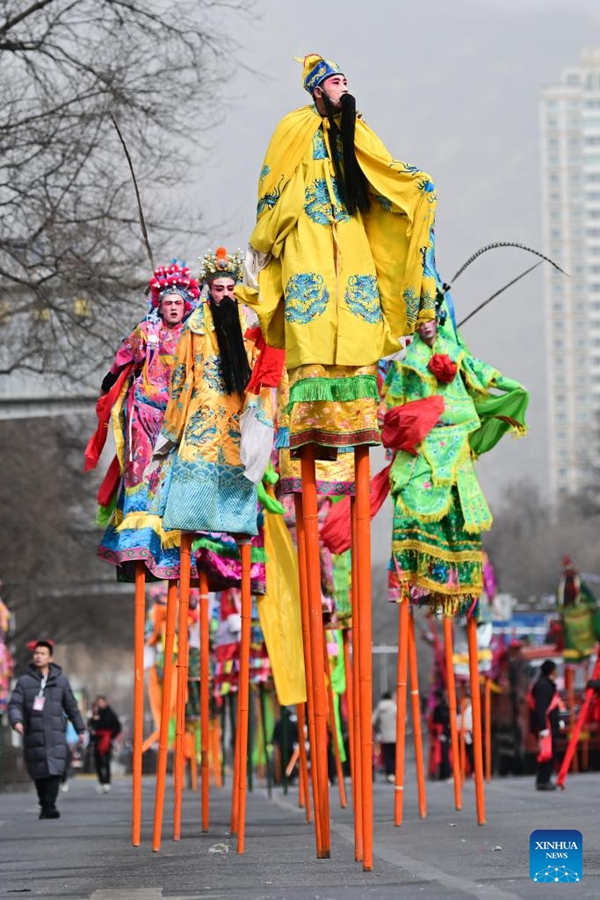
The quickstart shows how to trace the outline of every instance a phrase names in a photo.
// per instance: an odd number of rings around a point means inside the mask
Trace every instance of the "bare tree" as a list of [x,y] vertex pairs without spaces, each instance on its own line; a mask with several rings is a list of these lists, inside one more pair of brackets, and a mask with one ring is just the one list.
[[20,370],[84,377],[91,369],[90,360],[105,357],[132,311],[128,304],[147,278],[149,265],[140,235],[135,196],[125,157],[110,116],[116,119],[127,141],[148,206],[150,232],[162,248],[166,236],[189,229],[199,217],[169,208],[167,186],[189,181],[191,164],[206,131],[220,116],[219,91],[233,64],[231,32],[254,0],[14,0],[0,0],[0,278],[3,288],[0,306],[0,375]]

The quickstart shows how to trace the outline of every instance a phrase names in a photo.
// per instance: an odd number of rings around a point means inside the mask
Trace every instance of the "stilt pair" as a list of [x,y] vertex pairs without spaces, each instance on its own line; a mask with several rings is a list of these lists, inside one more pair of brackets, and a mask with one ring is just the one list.
[[[187,699],[188,663],[188,625],[191,570],[191,533],[183,533],[181,540],[179,598],[179,641],[177,658],[176,711],[176,737],[174,759],[174,803],[173,840],[180,840],[184,763],[185,708]],[[141,841],[142,775],[144,684],[145,569],[141,561],[136,568],[135,597],[134,695],[133,778],[132,844],[139,847]],[[168,586],[163,685],[152,846],[154,851],[160,850],[164,809],[169,729],[172,712],[172,694],[175,629],[177,614],[177,581],[170,581]],[[201,676],[200,689],[202,831],[209,829],[209,751],[210,733],[209,710],[209,628],[208,585],[205,573],[200,573],[199,581],[200,595]],[[239,691],[238,696],[238,733],[245,730],[245,747],[247,743],[248,721],[249,664],[251,606],[250,565],[250,545],[242,542],[240,549],[242,564],[242,632]],[[243,852],[245,829],[245,808],[246,758],[235,762],[244,772],[238,787],[242,826],[238,836],[238,852]]]
[[[407,673],[410,668],[411,693],[417,778],[420,817],[424,818],[426,814],[425,779],[422,745],[416,646],[413,616],[406,597],[399,605],[398,649],[396,762],[394,824],[400,826],[403,820],[405,739],[407,697]],[[468,623],[469,661],[472,702],[473,734],[477,820],[480,825],[485,824],[481,714],[476,621],[471,617]],[[444,617],[445,663],[449,713],[455,809],[462,810],[462,759],[457,721],[457,697],[453,655],[453,619]],[[489,703],[486,701],[486,723],[489,727]],[[489,758],[490,740],[486,740],[486,759]]]
[[[323,632],[317,499],[314,445],[303,446],[301,457],[302,495],[295,495],[302,615],[302,622],[307,690],[308,718],[317,858],[329,858],[331,853],[328,770],[327,761],[327,704],[324,662],[326,658]],[[355,824],[355,857],[363,862],[363,870],[370,871],[373,865],[372,832],[372,712],[370,490],[368,447],[356,447],[355,452],[356,497],[352,504],[353,614],[353,726],[351,738]]]

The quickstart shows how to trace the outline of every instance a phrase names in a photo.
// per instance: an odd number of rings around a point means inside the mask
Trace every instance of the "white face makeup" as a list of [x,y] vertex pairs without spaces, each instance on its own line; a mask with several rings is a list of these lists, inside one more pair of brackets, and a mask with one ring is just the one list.
[[234,299],[235,280],[228,276],[223,276],[212,279],[209,286],[209,291],[212,298],[218,306],[225,296],[231,299]]

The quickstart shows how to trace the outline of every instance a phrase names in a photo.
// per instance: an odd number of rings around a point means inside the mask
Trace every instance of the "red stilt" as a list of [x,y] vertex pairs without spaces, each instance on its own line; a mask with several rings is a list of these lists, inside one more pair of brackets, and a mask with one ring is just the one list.
[[164,809],[164,803],[168,754],[169,725],[172,711],[172,690],[174,662],[173,658],[177,607],[177,581],[171,580],[168,585],[166,627],[165,633],[163,687],[159,739],[159,749],[157,763],[157,777],[152,850],[156,852],[160,850]]
[[[576,751],[580,735],[587,718],[590,705],[595,696],[595,691],[593,688],[585,689],[584,697],[577,720],[573,729],[567,749],[557,777],[557,785],[563,789],[565,788],[565,783],[570,767],[573,756]],[[592,675],[592,680],[596,680],[600,678],[600,654],[599,652]]]
[[242,625],[240,655],[239,708],[238,730],[239,734],[239,789],[237,844],[237,854],[243,854],[245,849],[246,802],[247,790],[248,736],[249,710],[249,671],[252,603],[250,574],[251,570],[251,547],[249,542],[239,544],[242,567],[241,610]]
[[306,543],[306,560],[310,625],[310,646],[313,680],[315,734],[316,745],[314,754],[311,753],[313,773],[313,777],[318,783],[319,807],[315,806],[315,816],[320,815],[321,850],[318,854],[319,858],[330,858],[330,835],[329,788],[327,765],[327,710],[323,664],[323,643],[319,535],[314,449],[311,443],[302,448],[301,468],[302,476],[302,495]]
[[133,783],[132,826],[132,843],[136,848],[141,842],[142,777],[142,761],[144,698],[144,654],[145,610],[145,567],[143,561],[137,561],[135,569],[134,633],[134,680]]
[[201,675],[200,679],[201,749],[201,791],[202,831],[207,832],[209,828],[210,808],[210,763],[209,758],[210,736],[209,683],[209,601],[208,578],[205,572],[199,572],[199,582],[200,606],[199,610],[200,620],[200,643]]
[[359,646],[359,673],[360,691],[359,695],[361,728],[361,773],[363,838],[363,871],[373,871],[373,799],[372,766],[373,747],[372,738],[372,640],[370,494],[369,450],[367,446],[355,447],[356,509],[356,544],[352,551],[358,554],[358,596],[360,639]]
[[477,623],[472,615],[467,620],[467,630],[469,653],[469,663],[473,729],[473,744],[474,766],[477,818],[479,825],[485,825],[485,808],[483,770],[481,702],[480,689],[477,632]]
[[459,742],[457,723],[457,699],[453,655],[453,619],[446,616],[443,620],[445,655],[446,681],[448,699],[451,739],[451,749],[453,773],[455,806],[456,810],[462,810],[462,785]]
[[191,533],[181,533],[180,561],[179,633],[177,664],[176,736],[174,760],[174,803],[173,840],[179,841],[181,836],[181,823],[182,797],[184,777],[184,756],[185,710],[188,687],[188,647],[189,643],[188,626],[191,567],[191,547],[192,537]]

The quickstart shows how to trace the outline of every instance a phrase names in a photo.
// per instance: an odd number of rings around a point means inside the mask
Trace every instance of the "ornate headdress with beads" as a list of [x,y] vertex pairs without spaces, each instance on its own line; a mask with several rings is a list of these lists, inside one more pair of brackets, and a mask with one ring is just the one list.
[[190,275],[190,269],[185,264],[179,265],[175,258],[169,266],[160,266],[156,268],[148,284],[148,289],[151,306],[156,309],[164,295],[171,293],[177,293],[181,295],[190,309],[194,307],[200,295],[200,287],[196,279]]
[[334,75],[342,75],[344,74],[339,65],[332,60],[328,60],[315,53],[311,53],[303,58],[293,57],[296,61],[302,63],[303,67],[302,82],[304,89],[312,95],[316,87],[320,86],[324,80]]
[[228,253],[225,247],[218,247],[214,253],[210,250],[200,259],[201,265],[198,277],[201,285],[209,284],[214,278],[221,277],[229,277],[234,279],[238,284],[242,279],[244,256],[243,252],[239,249],[232,253]]

